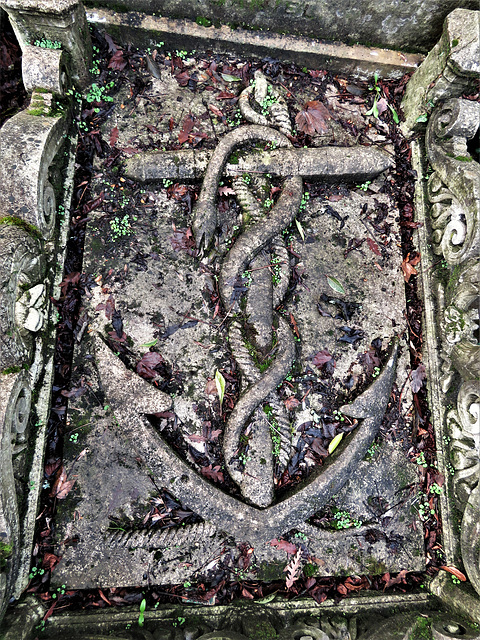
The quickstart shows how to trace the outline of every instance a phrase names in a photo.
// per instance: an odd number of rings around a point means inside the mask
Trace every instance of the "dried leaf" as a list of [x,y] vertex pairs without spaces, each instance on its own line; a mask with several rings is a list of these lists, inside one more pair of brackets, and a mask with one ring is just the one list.
[[206,393],[209,395],[217,395],[217,385],[215,379],[211,379],[207,381],[206,388]]
[[299,400],[294,396],[289,396],[284,402],[286,409],[290,411],[299,406],[300,404]]
[[314,365],[320,368],[321,367],[328,362],[330,362],[333,358],[333,356],[327,351],[329,350],[323,350],[316,353],[312,360],[312,361]]
[[189,115],[185,118],[182,129],[178,136],[179,144],[183,144],[188,141],[191,132],[193,128],[194,122],[194,117],[191,115]]
[[316,132],[324,135],[328,130],[327,121],[333,118],[327,108],[319,101],[316,100],[305,103],[304,110],[301,110],[297,115],[295,119],[296,124],[299,130],[309,135],[313,135]]
[[467,578],[466,577],[462,572],[455,567],[451,566],[440,566],[440,569],[442,569],[448,572],[454,576],[458,579],[463,582],[465,582]]
[[302,241],[305,241],[305,236],[303,228],[301,224],[298,219],[295,218],[295,222],[300,235],[302,239]]
[[224,477],[223,472],[219,469],[221,469],[220,465],[217,465],[213,468],[211,464],[208,466],[202,467],[201,470],[202,475],[216,482],[224,483]]
[[222,186],[218,188],[218,194],[221,196],[231,196],[229,195],[235,196],[236,194],[235,190],[230,187],[226,186]]
[[146,379],[152,379],[158,376],[159,372],[155,369],[158,365],[166,363],[160,353],[148,351],[136,365],[136,370],[138,374],[142,377]]
[[113,70],[120,71],[124,69],[127,65],[127,61],[123,57],[123,52],[121,49],[117,49],[109,61],[108,68]]
[[405,570],[401,570],[398,575],[398,576],[394,578],[390,578],[390,574],[388,572],[386,573],[382,576],[382,580],[386,582],[384,589],[386,589],[390,587],[391,586],[402,583],[406,583],[405,577],[407,573],[407,571]]
[[76,481],[75,479],[71,480],[67,480],[67,474],[64,467],[62,466],[58,473],[50,494],[50,496],[59,499],[64,499],[69,493],[73,487]]
[[287,541],[274,538],[268,542],[270,545],[275,547],[280,550],[282,550],[290,554],[297,554],[297,549],[296,545]]
[[212,104],[208,104],[208,109],[215,115],[220,118],[222,118],[224,117],[223,112],[214,105]]
[[368,237],[366,241],[371,251],[377,255],[381,255],[381,252],[377,244],[373,239],[369,238]]
[[223,400],[224,398],[225,388],[226,382],[224,377],[218,369],[215,374],[215,381],[218,395],[220,404],[220,407],[222,407]]
[[421,364],[416,369],[411,371],[411,387],[413,393],[417,393],[421,388],[424,380],[426,376],[426,370],[425,365]]
[[109,139],[109,143],[111,147],[114,147],[117,141],[119,136],[119,132],[118,127],[113,127],[111,131]]
[[332,454],[338,446],[343,438],[344,434],[343,432],[338,434],[333,438],[329,444],[328,449],[328,454]]
[[420,262],[420,255],[416,256],[415,258],[409,259],[410,255],[411,254],[407,254],[406,258],[402,262],[401,266],[404,276],[405,282],[408,282],[412,275],[417,275],[417,270],[413,267]]
[[286,585],[287,589],[291,588],[295,582],[299,578],[300,572],[300,567],[302,554],[300,547],[290,562],[283,571],[287,573]]

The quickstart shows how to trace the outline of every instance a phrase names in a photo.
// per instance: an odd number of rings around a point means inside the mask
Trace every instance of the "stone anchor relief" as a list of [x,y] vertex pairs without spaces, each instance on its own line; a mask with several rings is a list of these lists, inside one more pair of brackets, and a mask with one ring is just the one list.
[[[239,96],[239,107],[248,123],[222,136],[214,150],[165,151],[136,155],[127,162],[127,175],[152,187],[164,180],[204,180],[193,210],[189,253],[176,251],[166,213],[177,215],[160,195],[157,204],[159,217],[153,226],[145,219],[138,227],[136,250],[148,260],[131,274],[121,256],[102,254],[94,221],[87,238],[87,270],[102,272],[87,284],[84,324],[90,326],[75,358],[82,363],[83,389],[71,419],[86,427],[82,448],[69,460],[79,488],[59,506],[63,541],[54,579],[83,587],[118,584],[120,565],[134,583],[177,582],[211,566],[212,559],[244,542],[253,546],[259,566],[276,565],[279,553],[268,543],[298,529],[319,553],[325,552],[330,534],[306,522],[351,482],[361,487],[369,474],[364,457],[378,434],[396,377],[402,319],[402,283],[398,278],[398,265],[370,266],[361,291],[354,284],[355,261],[344,272],[344,246],[335,246],[336,233],[323,209],[310,208],[302,178],[332,182],[370,182],[392,166],[391,156],[381,149],[359,146],[294,149],[290,141],[291,125],[286,105],[258,71],[254,83]],[[277,487],[298,449],[298,434],[304,428],[321,429],[323,400],[330,392],[347,401],[338,401],[335,413],[345,422],[339,445],[299,483],[279,493]],[[226,415],[222,402],[227,380],[219,369],[239,377],[238,397],[228,413],[220,439],[225,468],[199,472],[190,454],[184,456],[169,440],[167,422],[173,420],[197,456],[205,451],[201,412],[205,407]],[[320,347],[333,353],[340,343],[347,357],[337,362],[338,380],[330,391],[319,380],[301,403],[292,403],[279,388],[295,369],[313,375],[311,358]],[[158,338],[152,341],[152,327],[156,327],[162,359],[178,384],[173,394],[140,377],[125,352],[127,334],[130,348],[157,346]],[[166,530],[141,527],[153,493],[161,488],[197,517],[191,525]],[[356,344],[365,334],[351,334],[354,314],[367,330],[366,340],[382,337],[384,360],[370,384],[354,390],[359,377]],[[406,561],[388,556],[389,534],[381,534],[372,546],[360,544],[355,558],[345,559],[355,569],[377,544],[384,562]],[[291,257],[297,250],[302,253],[303,267],[311,276],[301,295],[292,298],[288,291],[297,264]],[[362,195],[355,194],[343,210],[347,233],[358,232],[357,212],[366,206]],[[226,176],[231,181],[230,194],[236,198],[234,213],[220,210],[216,195]],[[206,303],[205,292],[217,287],[226,317],[218,322]],[[415,481],[409,468],[400,479],[390,481],[391,501]],[[262,115],[254,107],[269,95],[275,98]],[[399,452],[384,444],[381,454],[400,462]],[[402,530],[416,546],[419,533],[410,531],[407,518]],[[288,250],[285,238],[291,229],[302,231]],[[421,569],[423,559],[409,557],[410,566]],[[347,544],[363,534],[342,535]],[[386,197],[378,193],[378,206],[386,207]],[[355,289],[358,303],[346,304]],[[349,378],[350,396],[340,383]],[[338,343],[342,331],[353,339]],[[297,222],[299,211],[305,213],[306,223]],[[342,499],[348,501],[353,492],[346,488]],[[398,512],[389,514],[398,529]],[[227,485],[217,486],[218,477],[227,478]],[[208,396],[216,379],[215,400]],[[373,501],[370,488],[362,499]],[[230,226],[231,235],[217,232]],[[86,450],[90,465],[82,464]],[[373,303],[377,289],[382,299]],[[335,316],[339,304],[344,314]],[[298,343],[300,334],[308,346]]]

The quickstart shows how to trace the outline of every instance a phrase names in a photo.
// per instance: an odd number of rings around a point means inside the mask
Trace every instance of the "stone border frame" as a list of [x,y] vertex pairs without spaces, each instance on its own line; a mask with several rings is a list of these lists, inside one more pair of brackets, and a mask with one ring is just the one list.
[[[430,214],[424,187],[425,167],[423,160],[425,149],[422,141],[413,141],[412,148],[414,165],[418,173],[416,200],[417,220],[425,222],[418,235],[419,246],[424,260],[421,275],[425,304],[426,360],[430,376],[429,396],[437,437],[439,469],[444,472],[447,467],[449,452],[443,441],[443,436],[449,437],[454,433],[454,443],[465,441],[465,405],[469,410],[474,401],[464,404],[461,393],[457,394],[458,407],[454,416],[460,433],[447,431],[447,421],[453,421],[448,412],[446,397],[440,385],[442,367],[438,353],[439,343],[446,345],[445,323],[440,319],[437,327],[435,314],[440,306],[442,314],[437,313],[437,319],[442,317],[447,307],[441,297],[435,297],[432,292],[431,267],[435,259],[428,246],[432,231],[429,220]],[[419,114],[423,116],[425,90],[418,92],[418,87],[424,87],[427,78],[430,92],[434,91],[437,80],[439,89],[431,103],[441,111],[445,99],[458,97],[480,73],[467,59],[467,71],[463,72],[460,63],[445,72],[450,50],[456,47],[447,26],[460,17],[469,24],[478,24],[480,12],[469,12],[469,16],[459,16],[457,8],[447,19],[444,35],[437,46],[437,54],[442,47],[447,47],[444,68],[439,70],[436,54],[429,56],[410,82],[404,105],[407,123],[404,129],[408,136],[419,123]],[[456,563],[463,559],[467,573],[476,589],[480,592],[480,582],[478,576],[478,548],[480,544],[479,518],[472,518],[470,510],[465,508],[463,519],[464,528],[460,540],[452,521],[452,500],[456,494],[457,506],[467,503],[477,514],[479,509],[478,469],[474,468],[469,488],[465,494],[458,490],[460,475],[449,482],[449,497],[443,497],[441,503],[445,549],[448,563]],[[395,595],[354,598],[341,602],[334,611],[355,613],[394,607],[405,608],[410,610],[434,605],[433,595],[450,607],[474,621],[480,622],[480,605],[478,597],[467,585],[453,586],[447,575],[439,575],[428,585],[430,594]],[[26,532],[14,571],[8,578],[8,594],[18,598],[27,581],[34,524],[38,501],[38,492],[30,492]],[[11,630],[3,637],[18,639],[28,637],[32,628],[45,613],[40,605],[27,600],[10,615]],[[2,0],[1,4],[8,12],[22,43],[26,46],[29,31],[26,17],[33,6],[30,2],[18,2],[14,0]],[[67,72],[86,83],[84,70],[85,58],[89,59],[88,41],[85,49],[80,43],[72,44],[67,38],[65,47],[68,51]],[[471,399],[475,394],[478,375],[466,360],[454,353],[450,359],[453,364],[452,376],[462,384],[468,384],[467,397]],[[72,614],[57,617],[54,626],[60,633],[73,623],[81,626],[83,632],[87,623],[92,625],[89,629],[99,629],[104,613],[86,615]],[[361,57],[358,66],[354,61],[349,71],[364,77],[375,68],[381,68],[387,74],[412,69],[413,59],[392,69],[388,59],[379,59],[373,66]],[[49,405],[52,359],[50,351],[47,369],[37,406],[37,413],[46,425]],[[28,481],[40,482],[43,471],[43,454],[45,431],[44,425],[37,435],[35,458]],[[56,294],[62,276],[63,260],[62,249],[65,245],[69,224],[64,221],[61,226],[60,236],[52,250],[57,252],[58,264],[53,283]],[[295,603],[295,613],[330,612],[334,604],[327,602],[319,606],[309,601]],[[63,202],[68,206],[71,196],[74,157],[70,151],[68,170],[69,175]],[[82,21],[83,9],[80,3],[56,2],[60,13],[74,9]],[[138,611],[113,611],[109,618],[134,621],[138,618]],[[292,620],[292,603],[282,602],[268,606]],[[166,21],[165,29],[177,29],[176,36],[182,39],[186,35],[184,22],[180,26],[174,21]],[[100,26],[105,26],[109,18],[109,12],[97,12],[88,16]],[[476,208],[468,219],[475,229],[474,237],[478,237],[479,215],[478,199]],[[468,255],[468,271],[478,269],[478,252]],[[147,37],[151,23],[144,17],[139,30]],[[325,63],[325,56],[335,57],[335,48],[320,53],[318,59]],[[177,614],[178,608],[166,609],[159,617],[167,618]],[[471,303],[471,295],[478,295],[478,287],[472,294],[471,287],[465,295],[467,310]],[[254,46],[256,42],[243,41],[236,40],[236,47]],[[347,50],[341,46],[336,64],[340,64]],[[235,45],[229,41],[228,34],[224,34],[224,47]],[[467,449],[472,449],[472,438],[466,433]],[[61,24],[64,36],[68,31],[68,20]],[[265,37],[259,48],[272,46]],[[469,51],[479,51],[478,40]],[[137,29],[138,21],[130,20],[133,30]],[[53,324],[53,313],[50,309],[49,322]],[[463,210],[457,217],[468,218]],[[195,28],[191,25],[192,37],[196,37]],[[61,86],[56,75],[54,86]],[[476,279],[469,278],[475,288]],[[460,461],[457,471],[463,471]],[[53,30],[52,37],[61,32]],[[473,449],[474,455],[478,457],[478,450]],[[50,35],[45,28],[44,37]],[[76,38],[83,35],[78,30]],[[50,335],[48,345],[52,344]]]

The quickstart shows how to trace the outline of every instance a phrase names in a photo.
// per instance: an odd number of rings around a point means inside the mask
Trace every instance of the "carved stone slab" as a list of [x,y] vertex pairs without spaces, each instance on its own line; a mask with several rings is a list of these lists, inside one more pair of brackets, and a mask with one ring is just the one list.
[[[290,539],[320,575],[420,570],[424,567],[422,532],[416,513],[416,471],[405,456],[408,426],[398,412],[398,400],[390,405],[390,390],[403,387],[408,352],[403,341],[405,304],[396,210],[388,196],[380,192],[389,155],[355,147],[335,153],[335,147],[298,153],[298,165],[324,181],[350,178],[350,187],[333,207],[324,199],[306,197],[300,171],[280,185],[281,194],[267,217],[254,193],[272,178],[241,150],[248,141],[274,142],[289,153],[288,124],[280,109],[262,121],[223,134],[214,153],[191,152],[182,165],[191,178],[204,173],[202,189],[191,217],[168,194],[150,159],[148,194],[133,216],[118,212],[115,219],[93,211],[87,231],[85,260],[86,286],[75,364],[65,451],[67,472],[77,481],[68,498],[59,502],[57,551],[63,556],[52,579],[71,588],[176,583],[202,576],[212,578],[221,567],[234,566],[244,542],[253,548],[252,562],[245,575],[267,580],[280,577],[291,556],[270,541]],[[214,204],[218,185],[232,148],[238,149],[245,167],[254,163],[252,184],[240,175],[231,179],[241,210],[251,218],[233,244],[232,229],[238,220],[220,213]],[[151,526],[150,509],[165,489],[180,506],[198,515],[184,526]],[[311,433],[321,434],[333,424],[344,433],[341,445],[321,464],[303,451]],[[241,380],[232,412],[221,422],[219,401],[211,383],[219,371]],[[164,359],[164,373],[151,383],[138,375],[137,363],[152,349]],[[222,482],[203,475],[215,437],[223,445]],[[199,98],[176,88],[169,101],[176,119],[175,105],[188,98],[191,111],[200,110]],[[279,492],[283,471],[298,467],[298,459],[305,479]],[[245,330],[260,358],[273,348],[271,364],[262,372],[246,347]],[[374,341],[383,355],[376,368],[365,368],[365,353]],[[210,303],[216,278],[227,318],[219,317]],[[286,174],[284,157],[273,152],[266,165],[282,177]],[[381,213],[391,226],[389,236],[375,237],[374,218]],[[333,356],[330,373],[313,363],[316,353],[327,352]],[[376,176],[370,195],[356,189],[356,181]],[[130,175],[145,177],[146,163],[140,159],[129,166]],[[115,121],[122,139],[133,123],[119,114]],[[191,224],[204,257],[200,263],[196,245],[182,231]],[[154,83],[153,92],[168,94],[169,79]],[[381,430],[387,440],[366,454]],[[293,295],[286,292],[293,276],[301,279]],[[334,525],[333,512],[346,514],[342,526]],[[219,435],[205,436],[213,423],[221,425]],[[321,509],[330,510],[322,526]],[[285,403],[295,393],[301,401]],[[287,389],[277,390],[287,377]]]

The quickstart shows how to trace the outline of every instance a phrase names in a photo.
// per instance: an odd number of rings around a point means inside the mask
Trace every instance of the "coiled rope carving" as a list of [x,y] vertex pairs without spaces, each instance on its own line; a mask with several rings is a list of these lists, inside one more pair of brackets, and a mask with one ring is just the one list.
[[[245,345],[240,322],[234,319],[229,331],[231,349],[243,376],[243,383],[248,385],[241,395],[226,425],[223,444],[226,466],[232,478],[239,486],[245,498],[258,506],[267,507],[273,500],[274,470],[272,436],[277,443],[276,450],[277,462],[280,472],[285,469],[291,454],[291,435],[288,414],[276,391],[277,387],[288,374],[294,361],[295,343],[288,324],[280,315],[275,314],[278,321],[276,357],[265,373],[261,374]],[[253,191],[254,185],[248,186],[240,176],[232,181],[244,217],[249,223],[224,259],[219,273],[219,289],[223,304],[227,310],[236,304],[232,302],[233,286],[261,252],[274,253],[280,274],[278,286],[273,287],[269,271],[270,285],[249,289],[247,296],[247,305],[269,305],[274,309],[281,303],[288,287],[289,271],[289,258],[281,233],[293,220],[299,209],[303,193],[302,177],[294,176],[285,179],[282,192],[267,218]],[[223,169],[232,151],[239,145],[254,141],[273,143],[278,147],[292,147],[291,143],[285,134],[292,132],[286,106],[280,99],[268,106],[269,117],[260,114],[250,106],[249,100],[254,88],[249,86],[240,97],[239,104],[244,117],[258,123],[240,127],[229,133],[221,140],[211,159],[205,175],[203,186],[194,211],[193,230],[199,247],[209,248],[217,224],[216,195]],[[260,104],[264,93],[280,98],[273,90],[268,91],[265,78],[256,73],[255,98]],[[248,455],[243,458],[244,469],[238,457],[243,434],[248,434]],[[268,421],[262,406],[268,403],[275,419]],[[271,129],[271,124],[278,126],[281,132]]]

